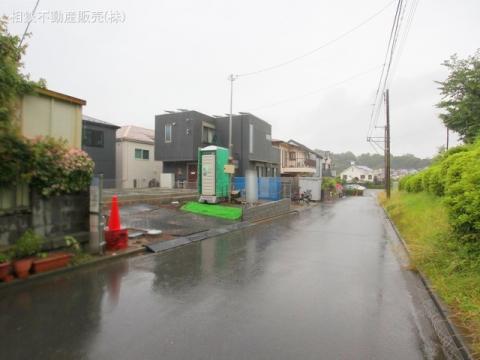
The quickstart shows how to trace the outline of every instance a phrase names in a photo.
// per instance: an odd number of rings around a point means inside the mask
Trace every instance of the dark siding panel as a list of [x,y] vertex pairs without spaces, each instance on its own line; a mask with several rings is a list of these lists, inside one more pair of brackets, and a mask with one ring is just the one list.
[[[104,133],[104,147],[91,147],[82,145],[82,149],[90,156],[95,163],[94,173],[97,174],[103,173],[105,180],[115,180],[116,146],[116,129],[109,127],[105,127],[87,122],[83,122],[83,129],[88,129],[100,131]],[[111,181],[112,185],[115,181]]]
[[[212,117],[193,111],[171,114],[155,115],[155,160],[166,161],[195,161],[197,156],[197,149],[201,146],[202,126],[202,121],[206,121],[214,123],[214,119]],[[165,124],[172,124],[172,143],[165,143]]]

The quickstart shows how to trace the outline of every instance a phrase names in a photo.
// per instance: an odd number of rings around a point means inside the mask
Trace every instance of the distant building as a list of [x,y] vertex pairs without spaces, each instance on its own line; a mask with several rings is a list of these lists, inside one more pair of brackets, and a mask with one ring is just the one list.
[[154,160],[154,143],[155,135],[153,130],[143,128],[137,126],[130,125],[122,126],[116,133],[116,175],[117,187],[124,188],[142,188],[159,186],[160,178],[162,171],[162,162]]
[[323,153],[322,166],[322,172],[323,176],[332,177],[336,177],[336,171],[334,168],[334,163],[330,151],[324,151]]
[[275,148],[279,148],[279,152],[280,160],[279,158],[280,174],[282,176],[311,176],[322,177],[322,156],[316,152],[293,140],[285,141],[275,139],[271,141]]
[[83,125],[82,148],[91,157],[95,164],[94,175],[103,174],[103,185],[108,188],[116,186],[116,131],[121,127],[89,116],[83,115]]
[[394,180],[398,180],[403,177],[408,175],[418,173],[418,170],[416,169],[392,169],[391,172],[391,178]]
[[375,175],[374,170],[366,166],[356,165],[353,162],[350,167],[341,172],[340,176],[342,180],[349,182],[375,182]]
[[[174,173],[176,181],[186,181],[190,183],[196,183],[198,176],[197,171],[198,149],[210,145],[216,145],[229,148],[229,117],[212,117],[196,111],[186,110],[181,110],[177,112],[170,112],[155,116],[155,159],[164,162],[164,173]],[[258,176],[278,176],[278,150],[272,146],[271,137],[271,125],[249,113],[241,113],[232,117],[232,154],[237,176],[244,176],[247,169],[255,170]]]

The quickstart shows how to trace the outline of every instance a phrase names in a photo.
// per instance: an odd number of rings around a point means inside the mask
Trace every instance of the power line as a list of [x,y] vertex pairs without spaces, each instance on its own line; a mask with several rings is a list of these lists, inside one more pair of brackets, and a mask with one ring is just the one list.
[[266,105],[250,109],[247,111],[254,111],[279,105],[289,102],[301,99],[315,94],[324,91],[331,89],[348,82],[366,75],[378,69],[381,65],[377,65],[365,71],[356,74],[352,76],[341,81],[337,82],[325,87],[300,95],[282,100]]
[[394,61],[392,73],[392,80],[394,77],[401,57],[407,41],[408,35],[410,31],[413,21],[414,16],[419,2],[419,0],[413,0],[412,4],[408,13],[404,33],[403,31],[402,37],[399,43],[398,50],[398,54],[395,60]]
[[[397,6],[388,42],[382,69],[378,83],[373,105],[370,117],[369,126],[367,133],[367,139],[371,134],[372,130],[376,124],[376,121],[373,119],[378,117],[377,113],[377,104],[379,99],[379,95],[383,96],[383,91],[381,91],[382,85],[382,81],[384,78],[384,76],[387,77],[386,68],[389,56],[391,54],[390,50],[393,44],[394,35],[396,27],[399,17],[401,9],[402,0],[398,0]],[[380,104],[382,103],[380,99]]]
[[40,0],[37,0],[37,1],[33,9],[31,18],[28,22],[25,30],[19,43],[19,47],[21,47],[24,40],[28,32],[28,30],[32,21],[33,21],[37,7],[38,7]]
[[283,62],[267,67],[255,71],[238,74],[237,73],[236,77],[243,77],[255,75],[272,70],[285,66],[309,56],[315,53],[324,48],[329,46],[345,37],[363,26],[369,22],[382,13],[393,4],[395,0],[393,0],[385,6],[362,22],[331,40],[327,42],[312,50]]
[[[389,44],[387,48],[386,58],[388,58],[388,62],[385,63],[386,68],[385,75],[380,77],[376,95],[369,123],[369,127],[367,133],[367,138],[371,137],[372,132],[376,128],[383,104],[383,98],[385,90],[391,82],[399,62],[400,57],[402,53],[412,24],[415,12],[419,2],[419,0],[406,1],[399,0],[397,7],[400,11],[396,14],[390,36]],[[402,24],[405,18],[406,24],[402,32]],[[398,55],[394,56],[396,49]],[[411,4],[408,10],[407,10],[408,4]]]

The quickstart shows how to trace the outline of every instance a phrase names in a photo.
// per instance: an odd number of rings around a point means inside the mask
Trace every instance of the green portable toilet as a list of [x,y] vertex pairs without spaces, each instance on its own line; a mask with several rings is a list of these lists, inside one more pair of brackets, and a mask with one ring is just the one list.
[[224,166],[228,164],[228,157],[229,159],[228,149],[216,146],[208,146],[199,150],[198,155],[198,172],[200,176],[198,178],[198,187],[200,195],[199,202],[217,203],[228,198],[230,186],[230,176],[224,170]]

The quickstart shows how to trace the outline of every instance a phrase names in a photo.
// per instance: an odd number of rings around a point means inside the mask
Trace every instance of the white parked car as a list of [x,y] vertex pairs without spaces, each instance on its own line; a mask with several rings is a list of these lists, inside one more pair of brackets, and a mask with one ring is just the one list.
[[348,184],[344,185],[344,188],[348,190],[366,190],[366,187],[362,186],[358,184]]

